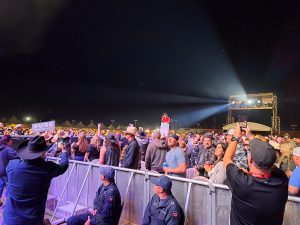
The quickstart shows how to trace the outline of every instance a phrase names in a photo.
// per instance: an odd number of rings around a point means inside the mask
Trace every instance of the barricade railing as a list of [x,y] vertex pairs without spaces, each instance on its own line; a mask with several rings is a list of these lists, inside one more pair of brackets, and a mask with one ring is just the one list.
[[[230,212],[231,194],[227,186],[171,176],[173,184],[172,192],[184,210],[186,220],[184,225],[228,225]],[[55,224],[55,218],[61,218],[66,219],[74,213],[80,213],[85,210],[93,208],[93,201],[97,191],[101,183],[99,173],[99,164],[70,160],[68,170],[62,175],[53,179],[49,191],[49,195],[56,197],[56,200],[48,212],[52,213],[52,223]],[[160,174],[117,167],[112,167],[116,170],[115,181],[120,191],[123,208],[120,220],[120,224],[141,224],[145,208],[153,195],[153,186],[149,180],[152,177],[158,176]],[[297,224],[298,215],[297,206],[297,202],[300,203],[300,198],[290,197],[286,206],[284,225]],[[68,213],[60,211],[64,205],[71,203],[72,207]],[[59,158],[49,157],[48,160],[58,162]]]

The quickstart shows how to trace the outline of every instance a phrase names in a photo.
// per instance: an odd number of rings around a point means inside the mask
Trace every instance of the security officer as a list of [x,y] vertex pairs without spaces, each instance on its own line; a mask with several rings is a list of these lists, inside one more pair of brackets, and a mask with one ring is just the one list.
[[163,175],[158,178],[154,178],[150,179],[154,186],[154,191],[155,195],[153,196],[151,200],[148,204],[145,211],[143,220],[142,225],[158,225],[162,224],[167,225],[184,225],[184,215],[183,211],[181,207],[175,198],[172,194],[171,190],[172,186],[172,180],[168,177]]
[[121,199],[119,191],[117,186],[114,181],[115,172],[114,169],[108,166],[101,166],[99,170],[100,170],[100,176],[102,183],[97,192],[94,201],[94,208],[91,213],[87,213],[73,216],[67,220],[67,225],[117,225],[118,223],[121,212]]

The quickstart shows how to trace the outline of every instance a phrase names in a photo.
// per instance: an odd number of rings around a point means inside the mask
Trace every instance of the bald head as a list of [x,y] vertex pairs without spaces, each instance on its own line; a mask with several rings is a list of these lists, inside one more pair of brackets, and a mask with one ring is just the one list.
[[152,134],[152,138],[155,139],[160,139],[161,135],[159,131],[154,131]]

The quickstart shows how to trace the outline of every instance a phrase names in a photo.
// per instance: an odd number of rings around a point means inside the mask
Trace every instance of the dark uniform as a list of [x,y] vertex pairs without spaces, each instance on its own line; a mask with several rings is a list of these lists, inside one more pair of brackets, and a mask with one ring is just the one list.
[[85,223],[89,216],[91,220],[91,225],[117,225],[120,216],[121,210],[121,199],[119,191],[117,186],[114,182],[107,186],[101,185],[98,190],[95,197],[94,202],[94,210],[97,210],[95,217],[90,213],[81,214],[70,217],[67,221],[67,225],[82,225]]
[[144,214],[142,225],[180,225],[184,224],[184,215],[183,211],[181,207],[173,195],[169,195],[167,199],[161,199],[156,195],[154,195],[151,200],[148,204]]

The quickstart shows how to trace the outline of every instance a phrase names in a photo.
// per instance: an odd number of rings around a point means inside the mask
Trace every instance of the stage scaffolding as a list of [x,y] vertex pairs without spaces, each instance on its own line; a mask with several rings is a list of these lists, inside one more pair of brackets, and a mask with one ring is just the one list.
[[233,116],[233,111],[246,111],[263,110],[267,110],[272,111],[271,123],[272,131],[273,134],[280,134],[280,118],[278,115],[278,107],[277,96],[273,93],[257,93],[257,94],[235,95],[233,95],[229,96],[228,104],[228,108],[227,123],[229,124],[235,122],[235,118]]

